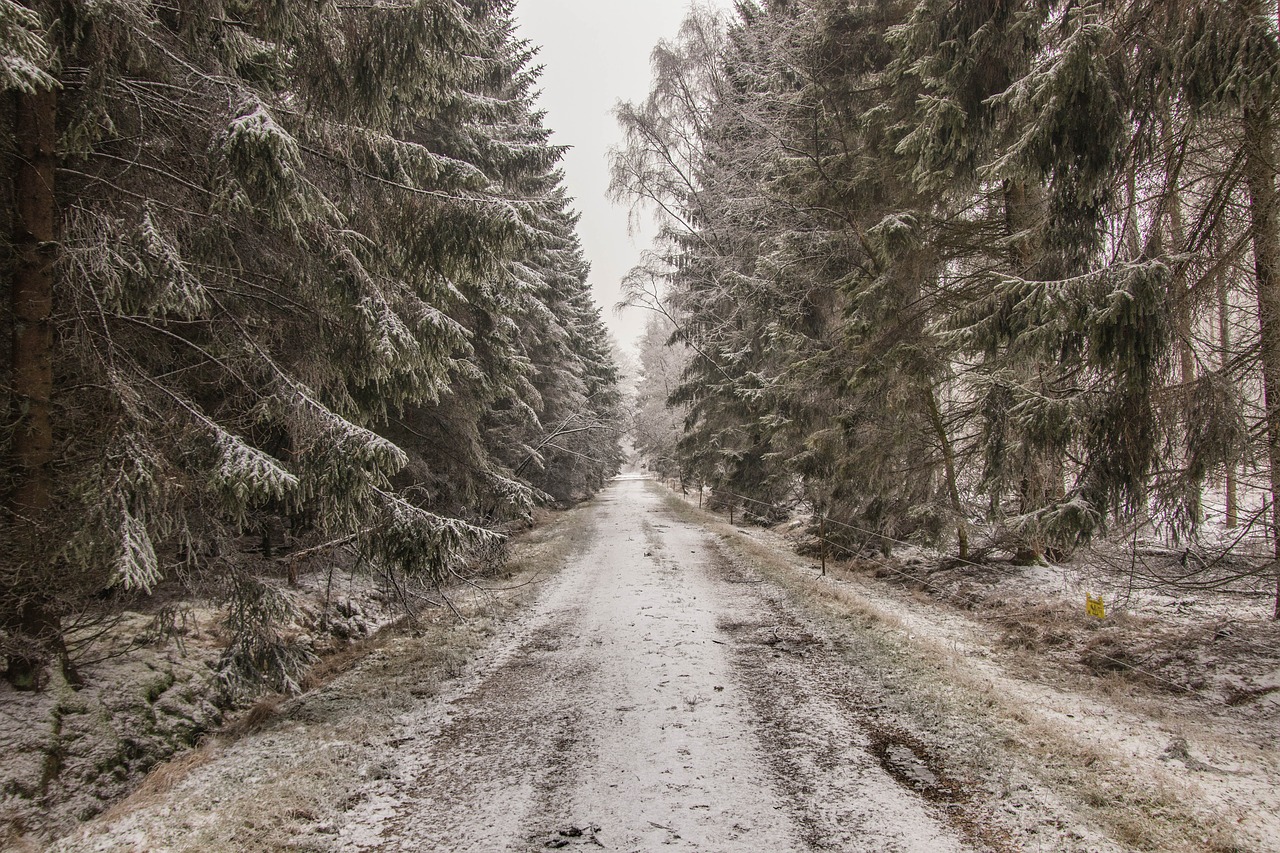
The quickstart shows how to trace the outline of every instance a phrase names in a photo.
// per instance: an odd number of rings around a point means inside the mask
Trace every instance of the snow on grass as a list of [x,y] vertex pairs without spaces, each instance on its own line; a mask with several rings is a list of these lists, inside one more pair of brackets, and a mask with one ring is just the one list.
[[[1159,682],[1128,669],[1094,670],[1082,664],[1073,638],[1145,635],[1154,646],[1169,640],[1157,619],[1121,612],[1105,626],[1083,614],[1083,601],[1065,603],[1061,595],[1084,587],[1076,568],[1050,565],[993,571],[986,577],[968,578],[969,599],[954,597],[966,579],[953,579],[946,595],[877,566],[831,565],[827,577],[819,577],[814,561],[791,554],[788,541],[768,530],[741,530],[673,495],[667,500],[688,517],[705,518],[731,548],[802,601],[826,615],[862,666],[893,675],[895,689],[875,700],[932,737],[958,765],[971,767],[976,785],[993,793],[1003,805],[991,818],[1009,827],[1024,847],[1047,843],[1051,849],[1072,849],[1062,835],[1077,836],[1081,849],[1266,850],[1280,833],[1280,762],[1277,758],[1275,716],[1228,705],[1214,689],[1172,694]],[[922,552],[909,572],[935,582],[939,573],[925,571]],[[1021,642],[1009,626],[1025,626],[1037,642]],[[1000,591],[977,594],[980,583]],[[1016,603],[1001,613],[1000,598]],[[1259,665],[1257,651],[1243,665]],[[1177,744],[1187,743],[1186,759]]]
[[[206,739],[199,748],[158,767],[133,793],[98,818],[70,831],[49,849],[65,851],[114,850],[279,850],[297,842],[319,850],[337,844],[343,816],[368,778],[392,771],[383,762],[398,749],[388,738],[405,711],[466,671],[475,653],[512,611],[550,575],[579,536],[580,510],[551,517],[543,515],[544,524],[518,538],[507,566],[511,576],[484,584],[494,590],[465,585],[446,591],[463,622],[446,606],[422,611],[416,624],[402,632],[368,639],[322,663],[313,689],[297,698],[267,697],[220,734]],[[300,578],[300,594],[315,602],[330,601],[329,623],[358,638],[373,633],[385,610],[370,579],[343,573],[317,572]],[[316,632],[310,639],[318,645],[330,643],[329,635]]]

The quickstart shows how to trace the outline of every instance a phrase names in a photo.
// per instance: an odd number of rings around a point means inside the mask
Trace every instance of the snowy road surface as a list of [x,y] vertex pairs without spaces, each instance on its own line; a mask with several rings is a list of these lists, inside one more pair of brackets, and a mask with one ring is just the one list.
[[[470,851],[537,850],[582,846],[615,850],[783,851],[805,849],[946,851],[964,849],[926,799],[883,770],[869,737],[842,706],[837,673],[819,641],[798,631],[720,556],[712,536],[665,511],[661,498],[643,481],[619,480],[597,501],[592,536],[517,628],[503,652],[429,713],[405,723],[394,773],[375,783],[338,833],[342,849]],[[908,747],[898,747],[908,773],[913,762]]]
[[1059,684],[1035,676],[1044,659],[1009,651],[999,630],[904,590],[851,574],[821,578],[772,531],[741,528],[697,511],[655,482],[618,480],[596,499],[531,531],[514,546],[513,580],[502,592],[454,589],[454,603],[369,646],[355,667],[290,700],[267,700],[259,719],[157,769],[130,798],[53,845],[54,851],[486,851],[593,849],[620,851],[1036,851],[1112,853],[1134,849],[1275,851],[1275,753],[1263,737],[1251,740],[1169,696],[1110,696],[1080,677]]

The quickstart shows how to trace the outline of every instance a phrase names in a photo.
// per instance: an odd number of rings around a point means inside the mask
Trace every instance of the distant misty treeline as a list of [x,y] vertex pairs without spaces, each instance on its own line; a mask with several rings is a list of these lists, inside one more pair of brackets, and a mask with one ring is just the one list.
[[738,2],[730,15],[695,10],[676,39],[657,48],[650,96],[618,110],[626,138],[614,161],[614,192],[660,212],[663,246],[631,276],[632,298],[660,310],[645,345],[637,440],[664,472],[709,483],[760,516],[798,496],[838,524],[828,535],[887,548],[901,539],[948,545],[965,556],[975,518],[999,545],[1028,557],[1064,552],[1118,522],[1152,523],[1169,535],[1194,536],[1207,521],[1275,542],[1280,473],[1280,220],[1276,194],[1279,53],[1276,3],[1247,0],[1123,0],[1119,2],[893,0]]
[[576,501],[596,490],[619,464],[617,372],[575,232],[576,220],[534,99],[534,48],[515,35],[509,0],[196,2],[0,0],[0,84],[3,88],[3,252],[9,295],[0,316],[5,337],[0,629],[10,682],[37,687],[46,658],[65,655],[64,634],[164,582],[233,601],[227,670],[288,682],[303,660],[273,630],[288,610],[273,578],[282,549],[336,543],[391,580],[439,581],[495,542],[495,527],[526,516],[536,503]]

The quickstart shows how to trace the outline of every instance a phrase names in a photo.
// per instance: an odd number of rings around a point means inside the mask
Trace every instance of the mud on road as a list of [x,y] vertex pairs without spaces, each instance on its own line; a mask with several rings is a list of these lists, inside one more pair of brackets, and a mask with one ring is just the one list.
[[[921,664],[854,613],[834,628],[695,519],[675,510],[659,485],[619,479],[588,509],[579,545],[521,616],[498,626],[480,654],[438,693],[380,707],[371,697],[363,720],[360,702],[380,691],[377,661],[350,674],[333,696],[301,697],[276,724],[210,759],[162,792],[95,823],[60,845],[65,850],[256,849],[436,851],[527,851],[557,849],[752,851],[833,850],[864,851],[1125,850],[1020,765],[1000,731],[984,725],[980,712],[957,714],[927,688],[948,674]],[[345,696],[341,726],[316,708]],[[234,830],[227,829],[229,800],[237,801]],[[412,667],[400,666],[397,678],[413,680]]]

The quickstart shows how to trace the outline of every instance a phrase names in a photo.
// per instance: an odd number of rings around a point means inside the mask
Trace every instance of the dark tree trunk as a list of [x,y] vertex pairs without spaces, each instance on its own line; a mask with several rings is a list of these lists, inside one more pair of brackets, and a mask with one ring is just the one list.
[[[1250,196],[1250,234],[1253,249],[1261,341],[1260,346],[1264,383],[1264,405],[1266,414],[1268,459],[1270,471],[1271,530],[1277,565],[1280,566],[1280,211],[1277,207],[1274,124],[1268,107],[1255,105],[1244,110],[1245,152],[1245,174]],[[1278,569],[1274,618],[1280,620],[1280,569]]]
[[49,651],[63,652],[58,617],[50,607],[45,586],[52,586],[52,579],[42,577],[43,531],[51,505],[51,466],[53,459],[53,434],[51,412],[53,377],[53,300],[57,229],[55,192],[57,92],[40,91],[33,94],[17,93],[14,99],[15,164],[13,178],[14,200],[13,235],[14,255],[11,288],[12,336],[11,385],[15,407],[9,462],[14,485],[6,503],[23,559],[33,564],[20,575],[31,580],[19,581],[18,588],[6,590],[10,603],[2,621],[24,649],[10,655],[7,676],[15,686],[33,689],[39,686],[40,668]]
[[[1218,286],[1220,367],[1225,375],[1228,371],[1231,359],[1230,307],[1229,292],[1226,273],[1222,271],[1219,275]],[[1238,526],[1238,501],[1235,462],[1227,464],[1225,480],[1225,522],[1227,530],[1235,530]]]
[[942,454],[948,495],[955,518],[956,527],[958,558],[962,561],[967,561],[969,556],[967,523],[964,508],[959,495],[956,471],[954,449],[946,430],[933,388],[928,386],[925,390],[925,400],[932,426]]
[[[1039,189],[1025,182],[1005,179],[1003,187],[1004,221],[1006,235],[1010,240],[1007,261],[1012,275],[1035,280],[1041,271],[1042,252],[1033,235],[1024,232],[1031,231],[1040,202]],[[1046,507],[1057,490],[1051,485],[1057,464],[1026,448],[1020,461],[1019,512],[1025,514]],[[1030,564],[1043,560],[1045,553],[1045,543],[1036,538],[1032,541],[1021,542],[1015,556],[1015,562]],[[1021,367],[1025,372],[1021,378],[1030,387],[1044,384],[1042,376],[1032,374],[1030,364]]]
[[[1196,366],[1193,339],[1194,324],[1192,283],[1188,279],[1183,267],[1179,264],[1172,289],[1180,366],[1180,382],[1188,388],[1196,381]],[[1168,250],[1175,253],[1186,251],[1186,237],[1182,211],[1182,198],[1177,184],[1179,170],[1173,169],[1169,178],[1170,184],[1166,201],[1168,206],[1167,212],[1169,245]],[[1194,524],[1198,526],[1203,522],[1203,506],[1202,495],[1197,491],[1190,502],[1189,509]],[[1168,138],[1169,134],[1166,122],[1165,137],[1166,148],[1170,145]]]

